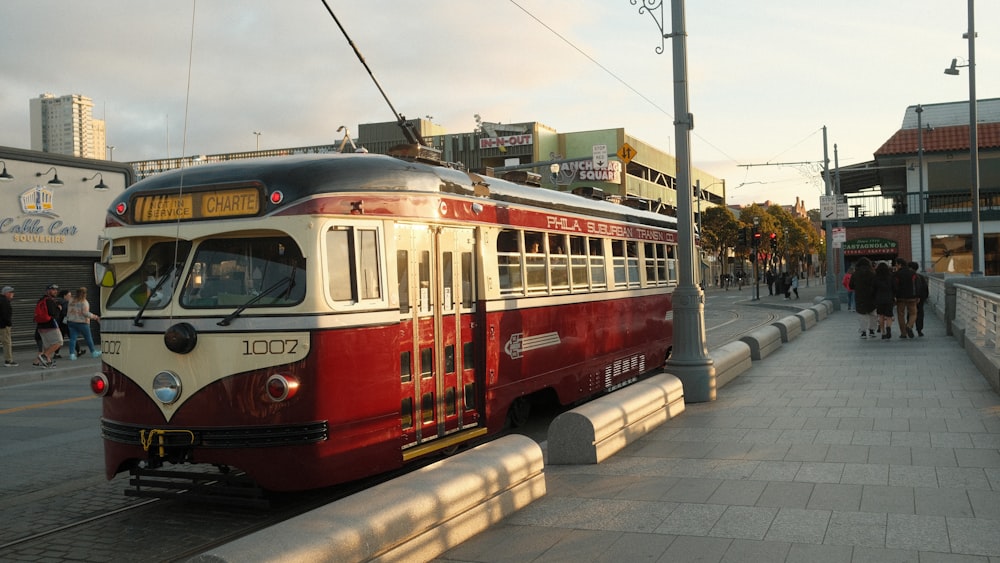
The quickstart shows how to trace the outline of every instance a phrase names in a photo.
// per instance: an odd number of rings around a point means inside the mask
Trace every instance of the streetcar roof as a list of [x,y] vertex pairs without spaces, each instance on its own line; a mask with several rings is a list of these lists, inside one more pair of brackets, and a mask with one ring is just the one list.
[[164,172],[135,183],[111,203],[111,210],[120,202],[127,202],[138,194],[163,194],[225,184],[260,182],[268,191],[279,190],[285,195],[285,204],[320,194],[342,192],[410,192],[443,193],[475,197],[477,184],[488,186],[488,200],[612,219],[665,228],[676,228],[676,218],[602,200],[592,199],[570,193],[519,184],[498,178],[482,176],[452,168],[421,163],[378,154],[332,154],[299,155],[239,160],[201,165]]

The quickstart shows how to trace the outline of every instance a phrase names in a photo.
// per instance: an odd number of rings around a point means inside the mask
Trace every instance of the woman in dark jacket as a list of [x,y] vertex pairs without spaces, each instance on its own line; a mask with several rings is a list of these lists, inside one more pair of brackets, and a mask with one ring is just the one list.
[[860,331],[862,340],[874,335],[874,329],[876,324],[875,311],[875,295],[874,290],[875,274],[870,260],[863,256],[855,264],[855,271],[850,280],[849,285],[855,292],[855,309],[859,316]]
[[890,339],[893,320],[894,299],[893,278],[892,270],[883,262],[877,265],[875,269],[874,292],[874,301],[878,318],[879,331],[882,335],[882,339]]

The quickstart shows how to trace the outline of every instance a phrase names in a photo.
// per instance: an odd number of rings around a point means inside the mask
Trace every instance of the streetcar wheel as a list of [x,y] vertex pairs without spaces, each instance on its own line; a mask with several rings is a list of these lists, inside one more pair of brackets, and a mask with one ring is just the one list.
[[507,426],[516,428],[524,426],[528,422],[530,414],[531,406],[530,401],[525,397],[517,397],[512,403],[507,414]]

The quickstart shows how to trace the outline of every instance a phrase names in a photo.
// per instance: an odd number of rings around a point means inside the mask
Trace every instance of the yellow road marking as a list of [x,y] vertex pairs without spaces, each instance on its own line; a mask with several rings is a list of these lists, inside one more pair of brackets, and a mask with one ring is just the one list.
[[71,403],[98,398],[97,396],[91,395],[90,396],[86,396],[56,401],[52,401],[8,409],[0,410],[0,415],[41,408]]

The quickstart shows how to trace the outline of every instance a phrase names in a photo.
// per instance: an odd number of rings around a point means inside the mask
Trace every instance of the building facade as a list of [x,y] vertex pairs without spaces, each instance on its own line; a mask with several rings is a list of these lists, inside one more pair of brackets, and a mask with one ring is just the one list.
[[58,96],[46,93],[30,101],[31,149],[37,151],[101,160],[105,159],[106,141],[105,121],[93,118],[93,103],[90,98],[77,94]]
[[[99,241],[111,201],[134,182],[134,174],[127,164],[4,147],[0,147],[0,163],[5,174],[0,175],[0,286],[12,286],[16,290],[13,306],[13,337],[16,347],[33,347],[35,324],[32,317],[35,304],[51,282],[66,290],[87,287],[90,295],[99,295],[94,279],[94,263],[100,258]],[[100,302],[90,299],[94,312],[99,314]],[[99,333],[99,325],[95,323],[94,330]]]
[[[839,169],[840,181],[839,192],[846,200],[849,216],[841,222],[846,231],[846,241],[839,250],[844,268],[862,255],[875,260],[887,260],[902,257],[919,263],[922,271],[967,274],[973,270],[972,241],[972,185],[969,102],[957,102],[910,106],[906,108],[901,126],[874,154],[873,161]],[[986,275],[1000,275],[1000,98],[977,101],[977,132],[980,218],[983,241],[982,251]]]

